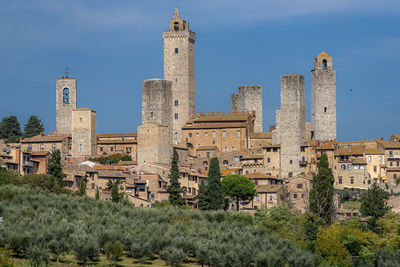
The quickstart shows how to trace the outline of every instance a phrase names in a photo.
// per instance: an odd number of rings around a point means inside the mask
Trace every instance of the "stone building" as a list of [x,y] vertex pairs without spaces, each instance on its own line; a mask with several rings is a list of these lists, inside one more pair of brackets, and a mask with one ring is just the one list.
[[336,71],[332,67],[332,58],[326,52],[321,52],[314,60],[314,68],[311,72],[311,123],[312,139],[324,141],[327,140],[336,140]]
[[76,109],[77,101],[77,83],[76,79],[68,77],[64,77],[56,79],[56,132],[60,134],[72,134],[72,110]]
[[71,154],[72,144],[72,139],[70,134],[60,134],[56,132],[47,135],[41,134],[29,138],[25,138],[21,140],[21,151],[34,152],[49,151],[60,150],[62,158]]
[[195,33],[190,31],[188,22],[180,18],[178,9],[175,9],[174,15],[169,24],[169,30],[163,32],[164,48],[164,79],[172,81],[172,113],[173,135],[175,144],[181,140],[181,130],[191,115],[195,113],[195,69],[194,60],[195,62],[194,51]]
[[137,153],[137,133],[108,133],[104,134],[97,134],[97,155],[101,155],[124,154],[129,155],[133,161],[136,161]]
[[143,124],[138,127],[138,167],[142,170],[150,170],[146,167],[145,163],[149,164],[154,163],[169,164],[171,159],[172,154],[171,137],[169,134],[169,127],[158,123],[152,122],[148,122]]
[[72,157],[87,156],[91,156],[96,155],[97,151],[96,146],[96,111],[86,108],[79,108],[72,111]]
[[249,111],[247,112],[255,111],[255,115],[254,130],[256,132],[263,132],[263,123],[262,100],[262,87],[257,85],[249,85],[243,86],[238,87],[238,94],[231,94],[231,112],[238,111]]
[[302,75],[292,74],[281,76],[281,103],[279,115],[279,122],[281,147],[281,159],[280,174],[281,178],[289,178],[300,174],[300,167],[299,163],[301,159],[301,152],[300,148],[305,140],[305,99],[304,78]]

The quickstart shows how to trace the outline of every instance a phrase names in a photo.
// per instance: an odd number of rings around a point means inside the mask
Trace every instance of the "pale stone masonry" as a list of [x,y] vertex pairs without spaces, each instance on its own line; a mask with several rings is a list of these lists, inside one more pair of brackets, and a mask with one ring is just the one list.
[[301,146],[305,140],[305,99],[304,76],[295,74],[281,75],[281,103],[279,115],[279,126],[281,146],[281,178],[289,178],[300,174]]
[[169,30],[163,32],[164,48],[164,79],[172,81],[172,114],[171,118],[173,127],[173,137],[174,143],[181,141],[181,130],[191,115],[195,113],[195,78],[194,51],[195,33],[189,30],[189,23],[180,18],[178,10],[176,9],[173,17],[169,24]]
[[254,130],[256,132],[263,132],[263,127],[262,104],[262,87],[257,85],[249,85],[243,86],[238,87],[238,94],[231,94],[231,112],[240,111],[249,111],[247,112],[255,111],[255,115]]
[[56,80],[56,129],[57,133],[64,134],[72,134],[72,129],[71,127],[72,123],[72,110],[76,109],[77,97],[77,83],[76,79],[67,77],[63,77]]
[[336,70],[332,69],[332,58],[326,53],[322,51],[314,60],[315,69],[311,71],[311,123],[312,139],[323,141],[336,140]]
[[170,143],[170,138],[168,126],[163,125],[153,122],[148,122],[143,124],[138,127],[138,167],[143,170],[146,163],[156,163],[169,164],[172,154],[172,147]]
[[91,156],[96,155],[97,151],[96,146],[96,111],[86,108],[81,108],[72,110],[72,156],[76,157],[81,156]]

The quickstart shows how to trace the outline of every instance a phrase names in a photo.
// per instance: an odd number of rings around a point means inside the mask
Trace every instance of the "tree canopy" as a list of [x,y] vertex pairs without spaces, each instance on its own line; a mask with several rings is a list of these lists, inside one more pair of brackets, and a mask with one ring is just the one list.
[[44,132],[44,126],[40,119],[39,121],[38,116],[32,115],[28,120],[24,127],[24,131],[23,138],[27,138],[38,135],[43,132]]
[[319,160],[318,167],[318,174],[313,177],[312,189],[310,190],[310,194],[309,203],[310,211],[316,215],[318,219],[318,223],[323,225],[332,223],[333,211],[334,209],[333,204],[334,186],[333,188],[334,179],[331,168],[329,168],[328,158],[324,153]]
[[224,194],[230,197],[230,199],[236,202],[236,209],[239,210],[239,202],[240,200],[244,201],[251,200],[256,196],[257,192],[255,189],[255,184],[245,177],[241,175],[236,174],[232,174],[222,179],[222,186]]
[[210,166],[208,174],[207,194],[208,202],[208,209],[213,210],[215,210],[222,209],[224,202],[222,186],[221,182],[221,178],[219,162],[217,157],[215,157],[210,160]]
[[48,170],[49,174],[57,178],[59,182],[60,186],[64,184],[63,178],[64,180],[65,175],[62,170],[61,159],[61,154],[60,150],[56,149],[58,150],[53,151],[52,154],[48,168]]
[[10,143],[17,143],[22,135],[20,125],[16,116],[12,116],[8,117],[4,117],[0,123],[0,139],[5,139]]
[[368,225],[370,229],[376,231],[377,223],[378,219],[384,216],[391,208],[387,205],[386,201],[389,197],[389,194],[382,189],[374,182],[371,187],[362,195],[361,200],[361,206],[360,211],[363,216],[369,217],[368,221]]
[[176,155],[174,154],[171,160],[171,167],[170,172],[168,177],[169,179],[169,184],[167,187],[167,191],[169,194],[168,200],[172,205],[179,206],[185,205],[185,201],[182,196],[181,193],[182,193],[182,189],[179,182],[179,176],[178,159]]

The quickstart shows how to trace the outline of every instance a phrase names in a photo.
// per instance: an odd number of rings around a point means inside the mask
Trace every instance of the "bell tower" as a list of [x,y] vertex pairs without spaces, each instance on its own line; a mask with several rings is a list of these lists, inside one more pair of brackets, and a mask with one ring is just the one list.
[[171,114],[173,141],[175,143],[181,141],[181,134],[182,128],[189,119],[191,115],[195,113],[195,77],[194,54],[195,33],[190,31],[188,22],[180,18],[178,9],[175,9],[173,17],[169,23],[169,30],[163,32],[164,50],[164,79],[172,81],[172,102],[170,103],[172,107],[172,114]]
[[72,110],[76,109],[77,97],[77,80],[73,78],[68,77],[68,71],[66,71],[66,75],[64,77],[56,79],[56,132],[64,134],[72,134]]
[[314,60],[314,68],[311,72],[311,123],[312,139],[323,141],[336,140],[336,71],[332,67],[332,58],[326,52],[321,52]]

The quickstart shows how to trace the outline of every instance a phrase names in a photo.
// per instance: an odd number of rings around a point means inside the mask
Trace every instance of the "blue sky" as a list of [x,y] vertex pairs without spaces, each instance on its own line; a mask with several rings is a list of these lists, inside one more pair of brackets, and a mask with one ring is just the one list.
[[112,1],[96,0],[0,0],[0,90],[1,94],[0,117],[16,115],[23,126],[30,114],[36,115],[43,120],[47,133],[55,130],[55,80],[62,75],[67,63],[73,77],[78,78],[78,106],[97,110],[97,129],[98,133],[117,132],[135,132],[141,120],[141,80],[152,78],[163,78],[163,52],[162,31],[167,29],[175,7],[179,8],[181,17],[189,21],[191,30],[196,33],[195,57],[196,77],[196,111],[230,111],[230,94],[235,93],[239,85],[258,84],[263,86],[264,129],[275,123],[275,111],[280,106],[280,75],[293,72],[304,75],[306,84],[306,119],[310,121],[310,71],[313,67],[313,58],[323,50],[333,57],[333,63],[337,73],[337,127],[339,140],[355,140],[388,137],[393,133],[400,133],[400,81],[399,77],[400,47],[400,0],[338,0],[332,1],[310,0],[295,1],[291,0],[246,1],[240,0],[131,1],[125,0]]

